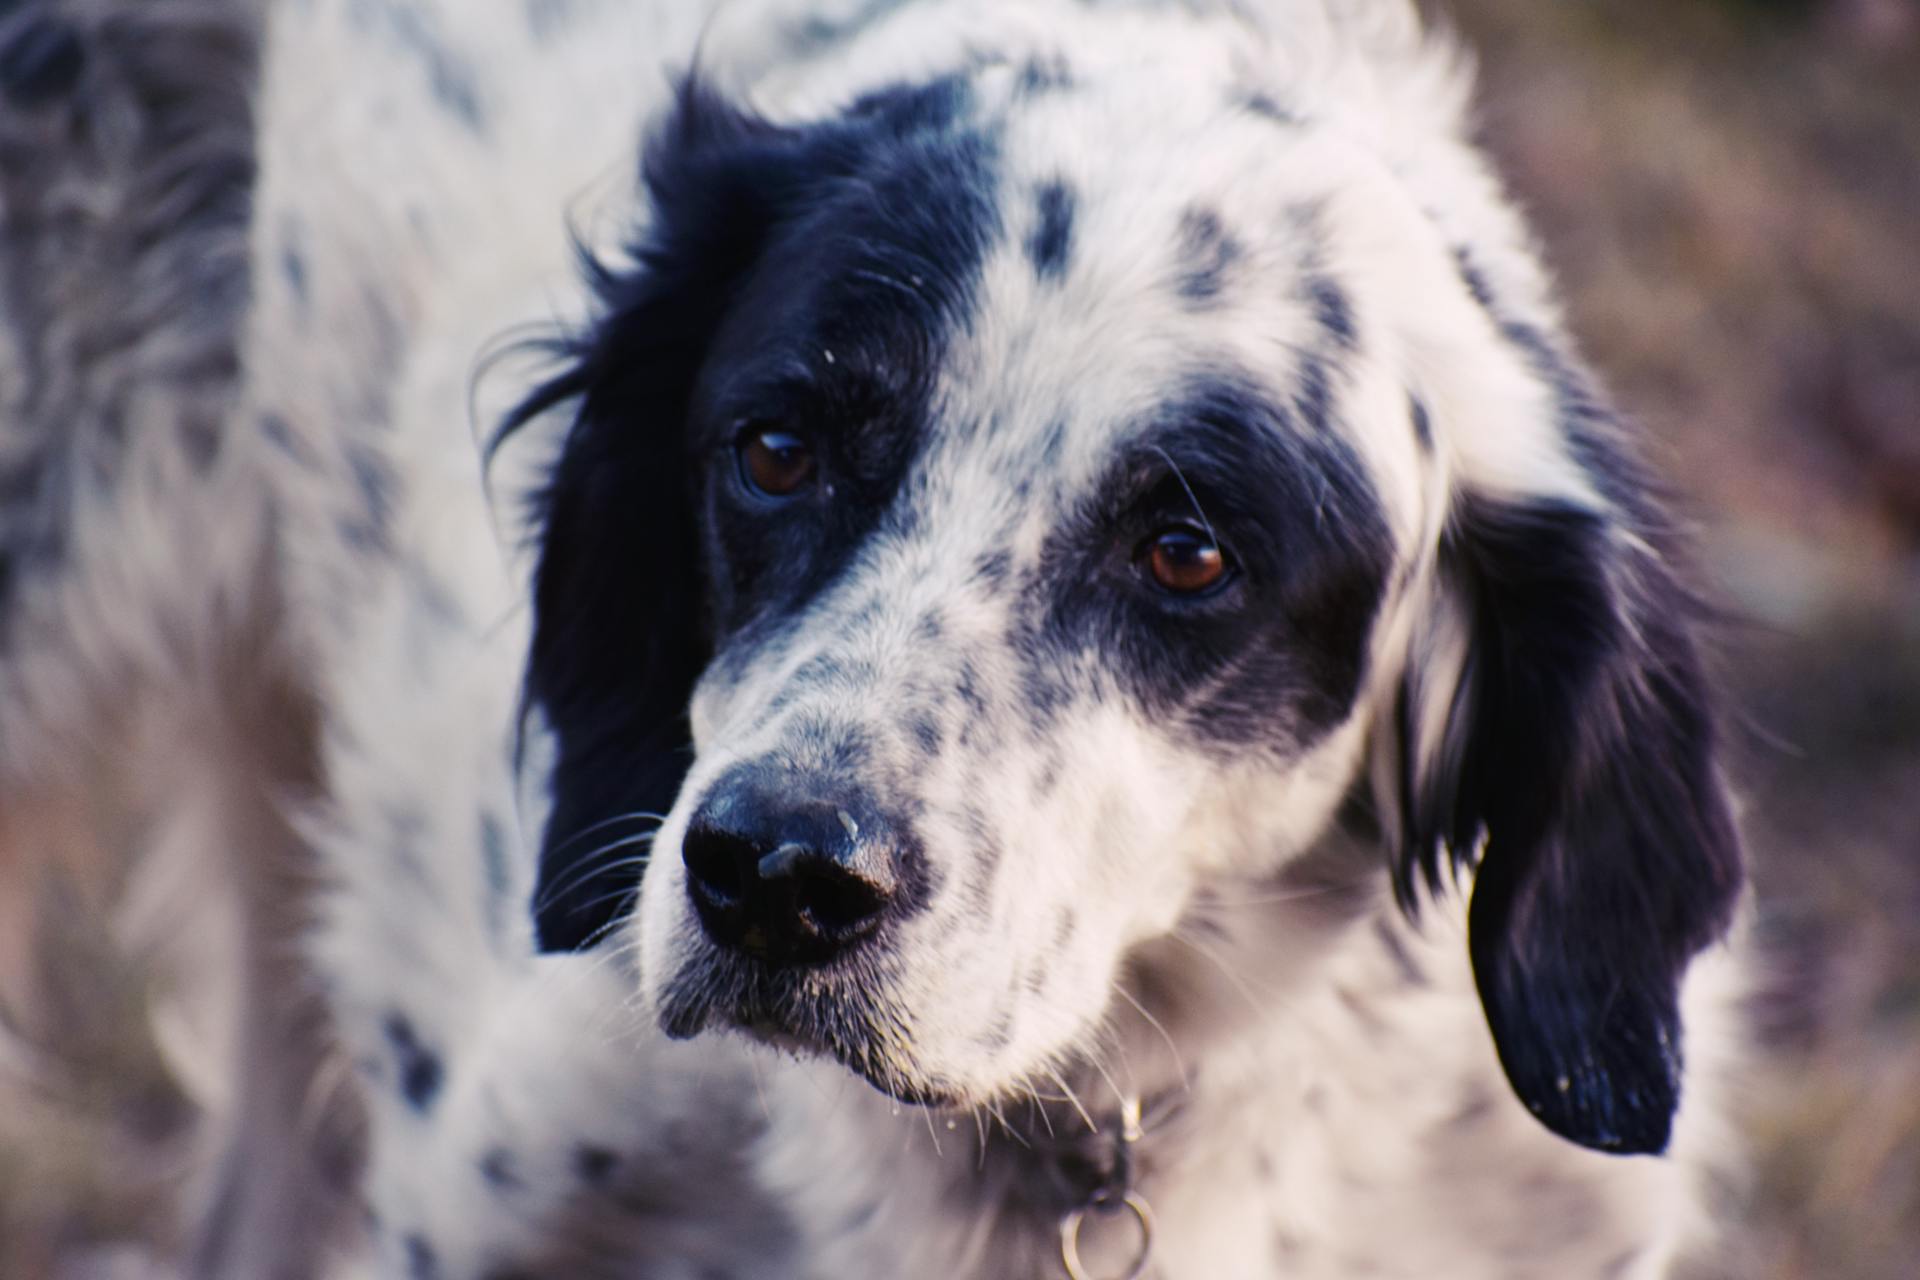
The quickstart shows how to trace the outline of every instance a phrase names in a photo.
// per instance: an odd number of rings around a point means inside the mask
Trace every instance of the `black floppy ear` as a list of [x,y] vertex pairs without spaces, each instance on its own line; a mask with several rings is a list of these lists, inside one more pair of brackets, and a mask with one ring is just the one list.
[[780,130],[728,106],[689,81],[667,123],[650,144],[644,168],[650,215],[646,233],[618,266],[583,256],[600,315],[581,335],[558,345],[563,371],[535,390],[507,421],[501,439],[541,414],[570,405],[574,418],[535,506],[534,617],[525,695],[554,737],[551,805],[533,907],[542,950],[574,949],[597,940],[631,905],[654,820],[671,806],[691,758],[687,706],[708,652],[685,425],[692,386],[734,287],[760,251],[780,175]]
[[1664,1151],[1681,1090],[1680,984],[1690,960],[1728,929],[1742,877],[1737,839],[1716,762],[1711,708],[1692,634],[1698,609],[1673,575],[1657,515],[1623,462],[1605,481],[1620,503],[1461,495],[1440,551],[1441,600],[1413,654],[1400,717],[1408,767],[1400,893],[1410,907],[1416,877],[1437,889],[1447,865],[1477,865],[1469,911],[1469,943],[1477,984],[1503,1067],[1518,1096],[1548,1128],[1582,1145],[1621,1154]]

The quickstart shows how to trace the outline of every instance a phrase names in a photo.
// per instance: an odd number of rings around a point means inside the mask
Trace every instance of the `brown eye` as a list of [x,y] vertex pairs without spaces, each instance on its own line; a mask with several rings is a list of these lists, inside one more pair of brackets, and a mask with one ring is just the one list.
[[749,428],[737,439],[736,450],[742,475],[751,489],[770,497],[788,497],[797,493],[812,481],[816,470],[813,452],[800,436],[774,428]]
[[1211,535],[1202,529],[1181,526],[1166,529],[1153,536],[1144,548],[1144,561],[1149,572],[1159,587],[1176,594],[1189,595],[1203,593],[1217,586],[1226,577],[1227,563],[1225,555]]

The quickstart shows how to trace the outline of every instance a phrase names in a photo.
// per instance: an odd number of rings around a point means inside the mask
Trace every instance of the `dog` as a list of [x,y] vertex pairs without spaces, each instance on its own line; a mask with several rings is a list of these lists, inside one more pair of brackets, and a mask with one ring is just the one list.
[[1573,351],[1522,224],[1469,135],[1463,59],[1396,1],[737,0],[736,4],[310,0],[270,16],[241,417],[277,513],[289,630],[324,714],[320,794],[300,814],[317,862],[311,958],[366,1111],[365,1219],[337,1267],[391,1276],[1660,1276],[1711,1241],[1711,1176],[1730,1159],[1724,1080],[1738,1057],[1740,859],[1682,538],[1633,440]]

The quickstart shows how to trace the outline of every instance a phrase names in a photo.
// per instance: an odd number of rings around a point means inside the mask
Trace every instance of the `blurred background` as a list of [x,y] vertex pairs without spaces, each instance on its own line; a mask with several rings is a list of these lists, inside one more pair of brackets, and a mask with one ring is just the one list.
[[[1701,1280],[1911,1280],[1920,1273],[1920,0],[1454,0],[1430,6],[1479,52],[1483,135],[1531,215],[1564,286],[1575,331],[1692,506],[1707,573],[1729,615],[1720,654],[1736,710],[1727,728],[1758,883],[1763,972],[1755,1013],[1766,1052],[1749,1079],[1741,1118],[1752,1145],[1752,1185],[1728,1192],[1739,1229],[1727,1257]],[[156,971],[107,941],[124,872],[108,855],[49,870],[9,853],[0,817],[0,1280],[135,1275],[180,1244],[171,1220],[203,1091],[158,1047],[147,1009]],[[84,0],[51,7],[78,16],[69,41],[31,15],[46,4],[0,0],[0,253],[9,283],[84,268],[87,216],[46,208],[48,148],[74,144],[111,180],[111,145],[134,150],[166,139],[114,121],[75,95],[147,93],[153,41],[109,19],[141,5]],[[164,86],[129,107],[163,121],[205,98],[205,86]],[[244,163],[222,177],[210,218],[237,220]],[[232,37],[220,0],[192,0],[218,19],[202,37]],[[66,927],[34,933],[50,913]]]

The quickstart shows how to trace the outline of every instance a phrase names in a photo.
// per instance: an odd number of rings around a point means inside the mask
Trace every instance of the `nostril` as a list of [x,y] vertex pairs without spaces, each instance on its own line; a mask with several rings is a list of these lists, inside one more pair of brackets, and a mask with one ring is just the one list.
[[729,907],[740,903],[750,892],[756,859],[753,844],[730,833],[706,828],[697,828],[688,832],[683,842],[683,859],[695,887],[716,906]]
[[889,897],[882,888],[840,864],[812,858],[798,865],[794,874],[796,904],[803,917],[822,934],[847,939],[874,926],[887,905]]

